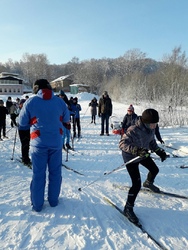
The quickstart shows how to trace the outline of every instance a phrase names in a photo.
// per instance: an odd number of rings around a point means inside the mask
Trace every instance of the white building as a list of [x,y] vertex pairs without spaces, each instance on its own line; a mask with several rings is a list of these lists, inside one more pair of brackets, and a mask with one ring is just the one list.
[[0,73],[0,95],[14,95],[12,94],[19,95],[17,94],[22,95],[23,93],[23,79],[19,78],[18,79],[18,74],[14,73],[13,73],[4,72]]

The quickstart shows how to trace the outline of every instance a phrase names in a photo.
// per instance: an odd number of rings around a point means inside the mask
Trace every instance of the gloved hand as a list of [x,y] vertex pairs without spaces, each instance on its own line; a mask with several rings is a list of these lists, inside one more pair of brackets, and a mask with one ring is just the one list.
[[63,125],[66,129],[70,130],[71,128],[71,124],[69,123],[63,123]]
[[166,161],[167,156],[165,151],[163,149],[159,148],[154,152],[161,158],[162,163],[165,159]]
[[147,149],[143,148],[139,148],[135,146],[132,150],[132,154],[137,156],[144,157],[149,157],[150,155],[150,154]]
[[161,142],[159,143],[164,144],[164,141],[162,140],[159,141]]
[[138,156],[143,157],[149,157],[150,155],[150,154],[147,149],[143,148],[138,148],[137,153]]

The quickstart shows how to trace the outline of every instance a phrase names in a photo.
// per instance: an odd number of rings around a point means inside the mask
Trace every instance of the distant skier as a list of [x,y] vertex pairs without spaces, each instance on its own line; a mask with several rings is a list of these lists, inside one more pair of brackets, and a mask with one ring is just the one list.
[[71,114],[73,118],[72,117],[73,125],[73,136],[75,139],[76,135],[76,128],[77,126],[78,138],[80,138],[81,134],[80,116],[81,106],[82,105],[78,104],[78,99],[76,96],[74,99],[73,97],[72,105],[71,103],[70,108]]
[[89,104],[89,107],[91,107],[91,123],[97,124],[96,123],[96,119],[97,111],[98,103],[96,98],[94,97]]
[[127,112],[128,113],[124,116],[122,124],[122,136],[125,132],[126,134],[126,131],[128,128],[129,127],[132,125],[134,125],[138,118],[137,114],[134,112],[134,108],[132,104],[128,107]]
[[1,136],[1,131],[3,131],[3,136],[4,140],[5,138],[7,139],[8,137],[6,135],[6,115],[8,114],[8,110],[7,109],[4,105],[4,101],[2,100],[0,100],[0,141],[1,141],[3,140]]
[[159,116],[157,111],[153,109],[146,109],[135,125],[129,127],[124,135],[120,141],[119,146],[122,151],[122,156],[125,163],[130,160],[137,156],[141,156],[140,162],[131,163],[126,166],[128,172],[132,181],[132,185],[129,191],[126,204],[124,208],[124,212],[127,217],[131,222],[136,223],[139,221],[133,210],[134,204],[135,201],[141,187],[141,178],[139,170],[139,163],[149,170],[146,181],[143,184],[143,186],[149,188],[154,192],[158,192],[161,190],[153,184],[156,176],[158,174],[159,170],[157,166],[150,156],[147,150],[151,150],[160,156],[161,160],[164,161],[167,156],[163,149],[159,148],[154,137],[155,133],[155,129],[159,120]]

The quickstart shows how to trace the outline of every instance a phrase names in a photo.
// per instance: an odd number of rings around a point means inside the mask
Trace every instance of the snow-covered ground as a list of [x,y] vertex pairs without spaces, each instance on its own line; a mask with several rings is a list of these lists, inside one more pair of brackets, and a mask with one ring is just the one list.
[[[97,125],[90,124],[90,110],[87,106],[94,95],[82,93],[77,95],[82,108],[81,115],[82,137],[80,141],[74,141],[75,152],[71,152],[68,157],[68,162],[65,162],[66,155],[63,151],[63,163],[85,175],[80,175],[62,167],[63,182],[58,207],[51,208],[46,200],[43,211],[39,213],[31,211],[30,196],[29,188],[32,175],[32,171],[15,160],[20,156],[20,140],[16,137],[14,160],[11,160],[15,136],[15,129],[10,130],[6,135],[10,138],[0,143],[0,242],[0,249],[24,249],[28,250],[33,249],[41,250],[50,249],[84,250],[99,249],[106,250],[145,249],[160,249],[157,245],[111,206],[104,201],[105,196],[117,204],[120,208],[124,207],[128,191],[115,188],[112,184],[125,185],[130,185],[130,180],[126,170],[119,171],[106,176],[103,174],[123,164],[121,153],[118,147],[120,136],[111,133],[109,137],[100,135],[100,121],[97,117]],[[188,200],[140,192],[136,200],[135,211],[145,229],[167,249],[177,250],[188,249]],[[164,143],[180,150],[172,152],[182,157],[176,158],[171,157],[164,162],[155,160],[160,170],[155,182],[162,190],[188,196],[188,169],[182,169],[178,166],[188,164],[188,127],[181,128],[164,128],[160,130]],[[130,103],[121,104],[113,102],[113,116],[121,121]],[[146,168],[140,167],[143,182],[147,174]],[[136,113],[141,114],[143,107],[134,106]],[[9,118],[7,118],[7,131],[10,126]],[[6,100],[5,96],[0,96],[0,99]],[[92,185],[86,186],[97,179]],[[81,193],[77,188],[82,188]]]

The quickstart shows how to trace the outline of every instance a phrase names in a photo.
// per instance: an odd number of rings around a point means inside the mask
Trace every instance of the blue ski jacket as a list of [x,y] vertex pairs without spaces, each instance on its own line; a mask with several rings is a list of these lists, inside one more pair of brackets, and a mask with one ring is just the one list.
[[20,112],[19,119],[19,125],[23,128],[27,129],[30,125],[30,139],[31,137],[30,145],[36,147],[44,147],[57,149],[62,148],[62,144],[63,122],[66,123],[70,121],[70,114],[68,109],[64,101],[60,98],[54,95],[53,91],[48,89],[40,89],[36,95],[28,99],[24,105]]

